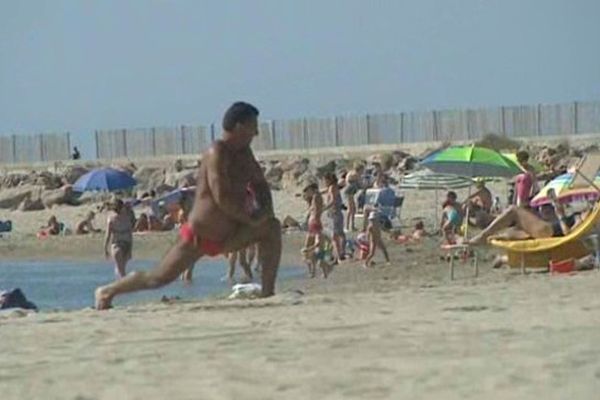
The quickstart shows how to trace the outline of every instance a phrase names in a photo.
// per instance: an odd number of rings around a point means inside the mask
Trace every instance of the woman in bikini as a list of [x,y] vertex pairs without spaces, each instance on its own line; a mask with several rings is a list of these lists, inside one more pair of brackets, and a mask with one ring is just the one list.
[[507,209],[499,216],[485,229],[469,241],[469,244],[474,245],[485,244],[489,239],[512,240],[521,240],[533,238],[537,239],[541,238],[558,237],[566,235],[588,217],[594,207],[589,207],[581,213],[574,213],[568,216],[566,214],[563,205],[558,202],[555,192],[551,189],[548,194],[552,201],[554,212],[556,218],[552,221],[549,217],[543,218],[528,209],[516,206],[512,206]]
[[115,263],[115,273],[120,279],[126,275],[126,266],[132,255],[133,231],[133,226],[131,218],[122,200],[116,199],[112,206],[113,213],[108,217],[105,241],[104,246],[104,250],[106,258],[112,258]]

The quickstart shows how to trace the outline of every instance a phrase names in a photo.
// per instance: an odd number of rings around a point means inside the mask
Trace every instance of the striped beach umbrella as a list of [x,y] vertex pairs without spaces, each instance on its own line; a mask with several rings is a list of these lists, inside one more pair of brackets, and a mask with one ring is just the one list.
[[421,170],[405,176],[403,178],[399,185],[400,189],[433,190],[445,190],[465,188],[469,187],[474,184],[473,179],[456,175],[436,173],[428,170]]
[[[571,173],[567,173],[559,176],[548,182],[531,201],[530,205],[533,207],[538,207],[552,202],[548,196],[548,192],[550,189],[554,189],[560,203],[566,203],[578,200],[596,200],[600,198],[600,194],[593,186],[579,187],[572,188],[571,185],[575,179],[575,175]],[[596,186],[600,186],[600,173],[594,178],[594,183]]]
[[522,172],[520,166],[516,163],[495,150],[473,145],[466,146],[453,146],[434,152],[421,161],[421,165],[437,173],[452,174],[467,177],[501,177],[510,178]]

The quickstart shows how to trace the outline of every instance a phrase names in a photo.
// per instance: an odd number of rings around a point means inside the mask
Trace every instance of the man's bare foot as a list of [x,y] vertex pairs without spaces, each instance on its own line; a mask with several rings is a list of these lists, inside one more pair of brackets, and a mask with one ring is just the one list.
[[108,292],[107,287],[98,287],[95,292],[95,308],[98,310],[104,310],[108,309],[112,307],[111,303],[112,297]]

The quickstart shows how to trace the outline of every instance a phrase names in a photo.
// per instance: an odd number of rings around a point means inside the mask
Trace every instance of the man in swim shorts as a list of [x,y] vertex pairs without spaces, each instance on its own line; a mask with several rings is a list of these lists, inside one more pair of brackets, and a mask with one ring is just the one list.
[[[281,224],[274,216],[271,192],[263,173],[250,148],[251,141],[258,133],[258,110],[250,104],[237,101],[226,112],[223,119],[223,138],[215,142],[203,155],[197,178],[197,185],[194,204],[186,224],[182,225],[179,240],[167,253],[157,267],[149,271],[136,271],[122,279],[96,289],[95,296],[96,309],[105,309],[110,307],[113,298],[119,294],[161,287],[171,282],[203,256],[212,256],[240,250],[253,243],[258,243],[258,260],[262,267],[262,296],[266,297],[274,294],[276,277],[281,254]],[[247,200],[250,186],[258,209],[250,213]]]

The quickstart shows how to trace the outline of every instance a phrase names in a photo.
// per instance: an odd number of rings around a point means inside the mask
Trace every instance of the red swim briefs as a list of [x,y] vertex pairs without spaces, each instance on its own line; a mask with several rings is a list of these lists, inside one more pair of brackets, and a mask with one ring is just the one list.
[[308,227],[308,231],[309,233],[314,235],[319,234],[323,231],[323,228],[321,222],[317,220],[309,220]]
[[198,249],[204,254],[210,256],[214,256],[224,253],[222,248],[223,244],[220,242],[213,241],[209,239],[196,238],[196,234],[194,233],[192,228],[189,223],[185,223],[181,225],[179,234],[181,239],[185,242],[194,244],[198,242]]

